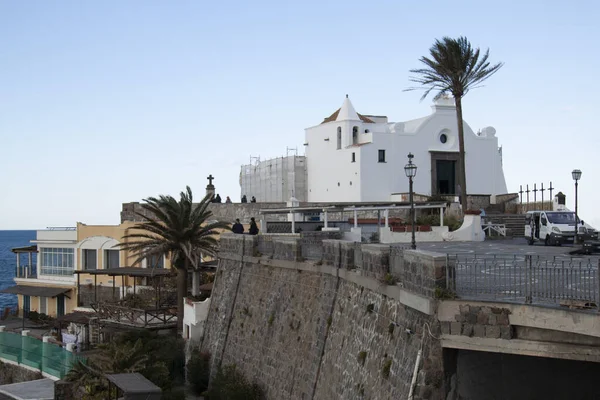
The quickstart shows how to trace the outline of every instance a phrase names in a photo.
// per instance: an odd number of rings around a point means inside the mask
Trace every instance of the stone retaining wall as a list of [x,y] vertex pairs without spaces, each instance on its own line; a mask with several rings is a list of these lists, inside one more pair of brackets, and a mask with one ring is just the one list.
[[[260,235],[251,240],[239,235],[228,234],[222,236],[219,263],[202,348],[210,353],[213,374],[219,366],[235,364],[250,380],[259,384],[265,391],[267,399],[303,399],[368,398],[374,400],[407,397],[418,351],[424,335],[441,333],[434,310],[434,298],[403,292],[402,283],[390,287],[380,280],[390,272],[391,247],[386,245],[369,245],[324,238],[320,251],[314,248],[304,253],[305,238],[298,236],[272,237],[268,240]],[[414,399],[443,399],[445,391],[440,343],[436,340],[426,340]],[[404,266],[422,266],[424,270],[420,275],[425,285],[435,284],[436,265],[426,265],[432,258],[427,254],[420,262],[418,252],[406,249],[402,254],[413,257],[395,267],[402,274]],[[316,259],[306,261],[304,255],[309,253]],[[312,237],[310,247],[322,239]],[[418,292],[432,293],[428,286]],[[267,247],[272,249],[269,254],[261,253]],[[414,307],[405,299],[411,297]]]

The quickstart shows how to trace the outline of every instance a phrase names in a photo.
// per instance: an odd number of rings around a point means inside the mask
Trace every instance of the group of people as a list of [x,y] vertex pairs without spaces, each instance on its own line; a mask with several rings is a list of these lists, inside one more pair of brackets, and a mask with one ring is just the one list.
[[[222,199],[218,193],[215,197],[214,195],[211,201],[213,203],[222,203]],[[243,195],[241,199],[241,203],[248,203],[248,201],[246,195]],[[228,204],[232,203],[232,202],[229,196],[227,196],[226,199],[225,203]],[[256,203],[256,199],[253,195],[250,201],[252,203]]]
[[[243,195],[241,199],[241,203],[247,203],[248,201],[246,195]],[[252,203],[256,203],[256,199],[253,195],[250,202]]]
[[[232,227],[232,232],[238,234],[243,234],[245,230],[243,225],[241,224],[240,219],[236,219],[235,222]],[[255,219],[253,216],[250,220],[250,225],[248,233],[251,235],[256,235],[259,233],[259,229],[255,221]]]
[[[217,195],[213,197],[211,201],[213,203],[222,203],[222,200],[219,194],[215,194]],[[226,199],[225,203],[230,204],[228,203],[232,203],[232,202],[229,196],[227,196]]]

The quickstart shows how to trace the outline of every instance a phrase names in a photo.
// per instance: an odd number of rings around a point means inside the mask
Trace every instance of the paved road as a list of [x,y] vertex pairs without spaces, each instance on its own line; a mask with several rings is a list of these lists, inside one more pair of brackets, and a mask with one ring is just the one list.
[[509,256],[514,255],[520,256],[527,255],[538,255],[545,258],[554,257],[584,259],[599,259],[600,255],[586,256],[573,256],[568,253],[576,249],[573,245],[553,246],[545,246],[537,243],[531,246],[528,245],[526,240],[522,238],[517,239],[495,240],[489,240],[482,242],[441,242],[417,243],[417,248],[426,250],[455,255],[460,254],[495,255]]

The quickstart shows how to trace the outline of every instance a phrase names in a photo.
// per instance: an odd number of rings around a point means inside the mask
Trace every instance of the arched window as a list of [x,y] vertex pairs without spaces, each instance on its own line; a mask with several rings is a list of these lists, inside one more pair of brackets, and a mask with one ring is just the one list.
[[352,136],[352,144],[354,145],[358,144],[358,127],[356,126],[353,127]]
[[338,127],[337,130],[337,149],[341,149],[342,136],[342,132],[341,127]]

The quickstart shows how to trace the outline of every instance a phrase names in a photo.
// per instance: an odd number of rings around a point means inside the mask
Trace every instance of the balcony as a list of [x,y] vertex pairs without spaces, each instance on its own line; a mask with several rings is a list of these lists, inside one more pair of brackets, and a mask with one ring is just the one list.
[[18,265],[15,269],[15,279],[37,279],[37,270],[35,265]]

